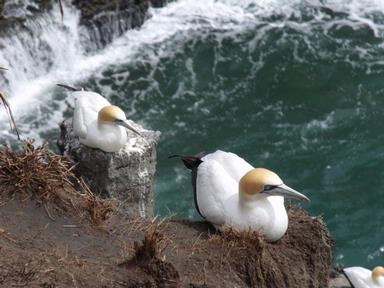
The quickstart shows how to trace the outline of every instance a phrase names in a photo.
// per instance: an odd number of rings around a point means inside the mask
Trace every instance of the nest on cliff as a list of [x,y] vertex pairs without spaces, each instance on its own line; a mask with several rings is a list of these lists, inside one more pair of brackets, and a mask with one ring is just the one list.
[[18,152],[6,147],[0,151],[0,197],[20,196],[22,199],[33,198],[46,209],[48,216],[53,220],[49,210],[50,205],[54,203],[54,209],[73,214],[74,213],[84,219],[88,219],[91,223],[101,226],[114,209],[114,205],[109,201],[101,199],[93,194],[83,180],[76,177],[72,171],[73,167],[64,157],[56,154],[49,150],[46,144],[36,147],[33,144],[33,140],[22,141],[22,149]]
[[248,287],[328,287],[329,277],[329,271],[331,263],[331,252],[332,240],[324,223],[320,217],[312,217],[303,209],[293,206],[288,206],[289,226],[285,235],[277,241],[272,243],[265,240],[263,236],[257,232],[251,231],[239,232],[230,228],[225,229],[223,233],[219,234],[213,234],[208,241],[212,244],[208,247],[219,247],[222,252],[215,256],[223,262],[227,263],[243,282]]

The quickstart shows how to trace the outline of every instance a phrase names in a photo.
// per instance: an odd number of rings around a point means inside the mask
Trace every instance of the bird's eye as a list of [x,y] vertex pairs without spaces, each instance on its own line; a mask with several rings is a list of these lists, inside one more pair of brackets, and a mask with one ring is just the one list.
[[274,185],[265,185],[264,187],[264,191],[269,191],[277,187]]

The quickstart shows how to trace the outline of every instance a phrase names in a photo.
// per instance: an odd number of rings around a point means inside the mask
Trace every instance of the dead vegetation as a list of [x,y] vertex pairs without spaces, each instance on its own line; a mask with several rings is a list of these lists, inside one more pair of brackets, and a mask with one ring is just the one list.
[[[289,226],[285,237],[273,243],[267,242],[260,233],[252,231],[241,232],[228,228],[222,233],[212,233],[208,224],[201,222],[178,221],[167,219],[129,219],[119,212],[113,214],[114,204],[96,197],[82,181],[75,177],[66,159],[53,153],[44,145],[35,147],[32,141],[22,141],[23,147],[19,152],[6,147],[0,151],[0,249],[4,257],[0,257],[0,286],[11,283],[27,287],[53,287],[44,285],[60,283],[64,287],[98,287],[101,282],[108,287],[328,287],[328,273],[331,261],[331,243],[327,229],[320,218],[312,217],[302,209],[295,207],[288,207]],[[90,229],[84,225],[76,225],[79,217],[99,226],[108,225],[108,232]],[[53,210],[74,216],[61,219],[59,212],[55,220],[51,214]],[[33,265],[25,261],[19,265],[14,261],[19,258],[34,259]],[[47,209],[36,209],[36,202]],[[110,214],[114,215],[106,221]]]
[[144,236],[142,243],[134,242],[134,254],[132,258],[123,262],[118,265],[128,267],[128,268],[134,264],[144,265],[155,259],[161,259],[161,252],[164,248],[162,244],[163,244],[164,236],[159,232],[155,228],[151,232],[147,232]]
[[[14,130],[16,133],[19,140],[20,140],[20,135],[18,130],[16,124],[13,114],[8,101],[4,94],[1,91],[0,94],[0,103],[2,103],[7,114],[9,120],[10,128]],[[0,69],[7,70],[7,69],[0,67]]]
[[262,234],[258,231],[246,230],[248,231],[239,231],[231,227],[226,227],[222,233],[213,234],[209,240],[214,243],[224,245],[228,249],[236,248],[237,249],[251,249],[261,251],[265,246],[267,242]]
[[[75,213],[80,216],[99,226],[101,226],[114,209],[113,204],[109,201],[101,199],[93,194],[82,180],[77,178],[72,171],[73,168],[65,158],[54,153],[48,149],[46,144],[36,147],[33,144],[33,140],[22,141],[22,151],[18,152],[6,147],[0,151],[0,175],[1,197],[7,196],[9,197],[18,196],[22,199],[33,198],[47,209],[52,203],[55,204],[55,208],[65,212]],[[53,219],[48,210],[47,211],[48,215]]]
[[[152,278],[153,282],[148,285],[155,287],[180,287],[180,276],[178,271],[173,264],[165,261],[165,256],[163,253],[167,245],[167,241],[165,236],[157,230],[156,226],[152,231],[145,232],[144,238],[141,243],[137,242],[134,242],[134,254],[132,258],[119,264],[121,266],[131,269],[135,267],[139,267],[144,272]],[[136,283],[136,286],[141,285]]]
[[0,284],[10,284],[12,288],[16,286],[19,287],[28,287],[28,284],[36,279],[39,272],[41,263],[37,263],[29,259],[26,260],[22,258],[18,258],[15,263],[11,266],[12,265],[0,266]]

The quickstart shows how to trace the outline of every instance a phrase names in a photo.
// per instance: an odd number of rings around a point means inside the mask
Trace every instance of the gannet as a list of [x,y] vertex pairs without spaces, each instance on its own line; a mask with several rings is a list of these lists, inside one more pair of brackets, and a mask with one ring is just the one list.
[[354,288],[384,288],[384,268],[381,266],[377,266],[371,271],[365,268],[361,267],[351,267],[343,269],[343,271],[349,281]]
[[117,152],[127,143],[127,133],[126,128],[134,132],[139,135],[141,135],[128,121],[124,112],[118,107],[113,105],[98,93],[86,91],[77,91],[72,93],[76,97],[73,121],[74,134],[79,137],[81,143],[92,148],[98,148],[107,152]]
[[173,155],[169,157],[180,157],[187,168],[192,170],[192,182],[194,190],[194,197],[196,209],[201,216],[211,223],[219,230],[223,230],[226,225],[241,231],[249,229],[262,232],[268,241],[277,241],[285,234],[288,224],[288,218],[284,203],[284,197],[309,200],[306,196],[285,185],[278,175],[266,168],[255,168],[240,157],[233,153],[218,150],[203,157]]

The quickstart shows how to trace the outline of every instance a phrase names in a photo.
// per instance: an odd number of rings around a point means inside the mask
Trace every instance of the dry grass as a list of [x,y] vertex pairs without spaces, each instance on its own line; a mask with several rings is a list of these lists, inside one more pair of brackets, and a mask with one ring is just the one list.
[[93,193],[85,183],[81,178],[78,183],[79,183],[81,188],[82,194],[80,194],[82,200],[78,204],[78,211],[85,213],[84,217],[89,217],[91,221],[100,227],[104,226],[105,222],[109,217],[115,210],[115,205],[109,200],[102,199]]
[[133,246],[134,253],[133,257],[120,263],[119,266],[124,266],[129,268],[130,267],[137,264],[142,265],[148,263],[153,260],[162,258],[162,254],[165,249],[168,245],[169,239],[157,230],[157,227],[152,227],[151,231],[147,231],[144,236],[143,242],[134,242],[134,248]]
[[151,233],[151,231],[165,229],[169,224],[171,217],[171,216],[166,217],[161,219],[160,220],[158,216],[156,216],[151,219],[148,219],[139,217],[132,219],[129,220],[130,224],[130,230],[135,231],[140,231],[146,233]]
[[[2,103],[6,112],[8,116],[10,126],[16,133],[19,140],[20,140],[20,135],[18,130],[16,124],[13,114],[8,101],[4,94],[0,92],[0,103]],[[0,66],[1,69],[5,69],[6,68],[1,68]]]
[[216,233],[212,235],[209,240],[210,241],[215,243],[224,245],[228,249],[234,248],[239,249],[254,249],[261,250],[266,246],[266,241],[263,235],[258,231],[246,230],[248,231],[239,231],[231,227],[226,227],[222,233]]
[[[0,196],[9,196],[18,195],[24,199],[34,197],[38,203],[44,205],[54,203],[56,207],[65,212],[67,211],[74,212],[82,218],[86,218],[95,224],[101,226],[114,209],[114,205],[109,201],[101,199],[94,195],[83,181],[77,178],[73,173],[70,164],[65,158],[54,153],[47,148],[46,143],[36,148],[33,144],[33,140],[27,140],[22,142],[23,146],[22,152],[16,152],[8,148],[0,149],[0,182],[1,192]],[[48,211],[46,213],[52,218]]]
[[135,242],[134,244],[134,248],[135,252],[134,257],[133,257],[136,262],[148,262],[153,259],[162,257],[161,256],[162,246],[163,239],[164,241],[164,236],[157,231],[155,230],[154,230],[149,233],[146,233],[142,242],[142,243]]
[[[15,130],[16,133],[19,140],[20,140],[20,135],[18,130],[16,124],[13,114],[8,101],[4,94],[1,91],[0,93],[0,103],[2,103],[6,112],[8,116],[10,127],[11,129]],[[7,71],[8,69],[4,67],[0,67],[0,71],[1,70]]]
[[[146,233],[141,243],[134,242],[134,254],[132,258],[121,263],[118,265],[128,268],[128,269],[138,267],[149,277],[153,279],[156,287],[167,287],[171,288],[181,287],[180,282],[180,277],[179,273],[173,264],[165,261],[164,251],[167,245],[167,238],[156,229]],[[137,287],[144,287],[142,286],[134,286]]]
[[[21,257],[11,266],[7,265],[0,267],[0,283],[2,284],[6,280],[13,282],[11,287],[29,287],[30,283],[34,281],[38,276],[41,269],[41,263],[34,261],[30,259],[25,259]],[[4,287],[6,286],[1,286]]]
[[133,246],[134,256],[130,259],[125,261],[118,265],[129,266],[134,263],[145,263],[149,262],[154,259],[165,259],[164,252],[167,247],[173,243],[171,237],[162,231],[160,230],[165,229],[164,225],[168,225],[170,223],[167,218],[157,222],[156,217],[151,221],[147,221],[148,228],[138,230],[144,232],[144,238],[141,243],[135,241]]

